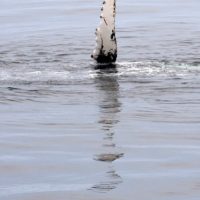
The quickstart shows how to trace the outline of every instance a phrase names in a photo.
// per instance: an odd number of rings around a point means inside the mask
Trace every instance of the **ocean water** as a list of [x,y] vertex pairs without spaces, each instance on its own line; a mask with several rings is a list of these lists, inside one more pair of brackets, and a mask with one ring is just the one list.
[[95,37],[94,33],[99,21],[101,1],[93,0],[56,0],[0,0],[0,200],[7,200],[106,200],[128,200],[132,199],[147,200],[199,200],[200,196],[200,41],[200,0],[194,0],[134,0],[117,1],[117,22],[116,26],[119,51],[118,60],[115,67],[108,69],[98,69],[90,57],[92,51],[95,45]]

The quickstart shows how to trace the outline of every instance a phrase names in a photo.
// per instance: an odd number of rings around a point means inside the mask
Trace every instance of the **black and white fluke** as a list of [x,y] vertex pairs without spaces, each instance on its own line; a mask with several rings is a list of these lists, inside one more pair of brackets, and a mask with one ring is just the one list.
[[115,25],[116,5],[116,0],[105,0],[103,3],[103,7],[101,8],[100,23],[99,27],[96,30],[96,46],[91,57],[99,63],[113,63],[116,61],[117,57],[117,43],[115,31]]

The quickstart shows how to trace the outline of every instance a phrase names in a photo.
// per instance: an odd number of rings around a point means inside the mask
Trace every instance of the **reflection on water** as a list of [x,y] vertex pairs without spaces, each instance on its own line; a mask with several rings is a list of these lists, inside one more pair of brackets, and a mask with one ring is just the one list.
[[110,166],[110,167],[106,173],[106,175],[105,180],[93,186],[91,189],[92,190],[96,192],[105,193],[117,188],[118,185],[122,183],[122,179],[120,175],[115,171],[113,166]]
[[116,74],[118,70],[114,67],[110,69],[102,69],[98,71],[98,74],[95,80],[96,86],[98,90],[99,94],[99,98],[100,118],[99,123],[104,134],[103,139],[103,152],[95,156],[95,160],[107,163],[108,167],[106,174],[105,180],[93,186],[92,190],[99,192],[107,192],[116,188],[118,184],[122,183],[122,179],[116,171],[112,162],[118,159],[124,156],[124,155],[117,146],[114,140],[115,134],[115,127],[120,120],[120,116],[119,116],[121,108],[121,104],[119,100],[119,86]]

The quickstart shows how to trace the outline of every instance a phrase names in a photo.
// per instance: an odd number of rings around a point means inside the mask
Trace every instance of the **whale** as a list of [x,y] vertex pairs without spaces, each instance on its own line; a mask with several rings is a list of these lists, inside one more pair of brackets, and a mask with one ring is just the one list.
[[115,27],[116,6],[116,0],[105,0],[101,9],[100,19],[100,23],[95,33],[96,35],[96,45],[91,56],[97,63],[102,64],[111,64],[116,62],[117,58],[117,43]]

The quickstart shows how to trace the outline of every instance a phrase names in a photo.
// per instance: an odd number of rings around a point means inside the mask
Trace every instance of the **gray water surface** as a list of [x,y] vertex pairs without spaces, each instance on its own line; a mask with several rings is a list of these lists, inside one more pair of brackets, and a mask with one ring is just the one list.
[[164,2],[160,0],[132,0],[117,1],[117,34],[119,50],[118,61],[115,68],[109,69],[97,69],[90,56],[95,44],[95,39],[94,31],[99,22],[99,15],[102,1],[92,0],[82,1],[56,0],[0,0],[0,184],[0,199],[5,200],[106,200],[128,200],[132,199],[147,200],[199,200],[200,196],[200,58],[200,0],[169,0]]

